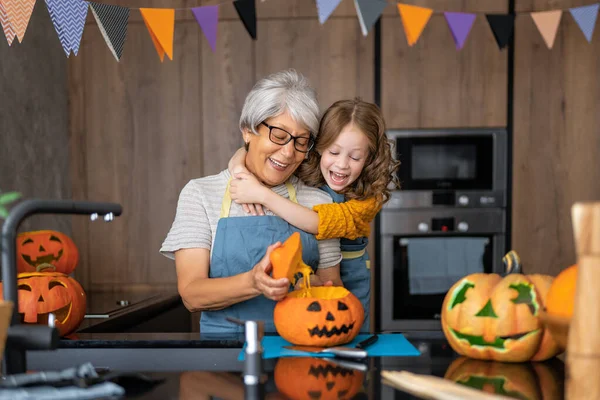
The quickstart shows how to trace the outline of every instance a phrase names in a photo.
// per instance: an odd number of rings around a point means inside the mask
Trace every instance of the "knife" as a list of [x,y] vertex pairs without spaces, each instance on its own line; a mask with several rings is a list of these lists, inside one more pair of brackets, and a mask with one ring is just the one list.
[[373,335],[362,341],[357,344],[356,345],[355,347],[359,349],[365,349],[370,345],[374,343],[378,340],[378,336],[377,334],[373,334]]
[[350,358],[361,359],[367,357],[367,353],[365,350],[356,348],[339,346],[326,348],[321,347],[307,346],[282,346],[287,349],[296,351],[312,353],[317,354],[331,354],[343,358]]

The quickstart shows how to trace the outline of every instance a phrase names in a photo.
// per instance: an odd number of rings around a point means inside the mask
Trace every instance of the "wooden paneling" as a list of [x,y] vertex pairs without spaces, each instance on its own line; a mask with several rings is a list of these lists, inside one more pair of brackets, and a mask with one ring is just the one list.
[[[2,32],[0,43],[0,86],[2,93],[0,100],[0,191],[19,191],[26,198],[70,199],[71,193],[69,170],[68,94],[66,88],[66,58],[43,2],[39,2],[35,7],[22,43],[15,39],[10,48]],[[35,215],[26,219],[20,230],[56,229],[68,234],[72,233],[70,216]]]
[[72,61],[71,88],[72,97],[70,113],[74,116],[73,143],[81,148],[73,148],[72,167],[85,172],[74,175],[75,196],[82,199],[117,202],[123,204],[123,215],[108,224],[101,221],[76,225],[74,235],[80,245],[87,273],[78,276],[86,287],[100,289],[117,285],[173,285],[176,280],[174,266],[157,252],[173,219],[179,191],[190,178],[202,175],[202,143],[200,130],[202,117],[200,74],[201,57],[197,24],[185,22],[179,24],[175,37],[175,61],[160,62],[143,24],[137,23],[130,24],[122,61],[117,63],[108,50],[100,33],[94,30],[86,30],[80,56]]
[[354,17],[330,19],[322,27],[316,19],[292,20],[274,20],[261,22],[259,27],[263,33],[256,42],[256,78],[284,69],[293,67],[306,76],[317,91],[320,106],[323,111],[338,99],[360,96],[366,101],[373,101],[373,35],[364,38]]
[[483,15],[479,15],[462,50],[457,52],[445,19],[442,15],[434,14],[414,47],[409,47],[399,17],[382,17],[382,107],[388,128],[423,128],[501,126],[506,126],[507,76],[507,53],[499,49]]
[[[571,223],[570,208],[575,201],[600,200],[600,130],[600,81],[597,74],[600,69],[600,35],[597,28],[591,44],[586,41],[581,31],[568,12],[562,18],[553,49],[548,49],[529,15],[519,15],[516,22],[516,59],[515,74],[514,121],[513,246],[520,254],[526,270],[556,275],[559,271],[576,261]],[[539,2],[517,1],[518,9],[530,11],[566,8],[584,4],[584,2]]]

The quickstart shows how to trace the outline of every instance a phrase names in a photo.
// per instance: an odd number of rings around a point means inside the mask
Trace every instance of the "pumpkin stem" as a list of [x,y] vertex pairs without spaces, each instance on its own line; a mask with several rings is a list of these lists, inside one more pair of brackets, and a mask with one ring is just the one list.
[[505,267],[505,271],[504,275],[515,274],[522,274],[523,270],[520,258],[516,251],[510,250],[502,259]]
[[47,263],[41,263],[43,264],[39,264],[36,268],[36,272],[44,272],[44,270],[49,269],[53,271],[56,271],[56,267],[54,265]]

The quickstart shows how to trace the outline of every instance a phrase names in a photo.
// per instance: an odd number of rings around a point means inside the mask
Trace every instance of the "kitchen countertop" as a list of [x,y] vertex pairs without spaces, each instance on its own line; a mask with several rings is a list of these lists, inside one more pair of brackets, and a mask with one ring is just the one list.
[[[422,354],[417,357],[374,357],[367,359],[367,372],[345,368],[322,359],[298,357],[264,360],[263,367],[265,378],[263,398],[279,399],[286,398],[282,393],[296,393],[299,398],[339,398],[405,399],[416,398],[380,383],[381,370],[405,370],[416,373],[452,377],[482,388],[495,389],[515,398],[540,399],[563,399],[564,364],[558,357],[542,363],[507,364],[465,359],[453,352],[440,332],[406,332],[405,336]],[[197,333],[157,333],[153,334],[81,334],[78,340],[62,340],[59,349],[53,353],[34,351],[28,353],[28,368],[34,370],[61,369],[91,361],[95,367],[132,374],[142,372],[149,377],[164,380],[156,385],[129,378],[118,382],[128,390],[130,399],[194,399],[215,397],[225,399],[244,398],[244,387],[241,375],[243,363],[236,360],[243,344],[243,337],[218,338],[202,337]],[[344,390],[356,393],[353,397]]]

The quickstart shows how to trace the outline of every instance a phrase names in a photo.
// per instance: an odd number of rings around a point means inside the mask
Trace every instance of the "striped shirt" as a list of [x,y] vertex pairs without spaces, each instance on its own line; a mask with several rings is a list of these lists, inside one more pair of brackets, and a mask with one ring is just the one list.
[[[175,219],[159,252],[169,258],[174,259],[174,252],[181,249],[192,248],[202,248],[212,250],[212,244],[215,238],[224,194],[231,175],[227,169],[218,174],[189,181],[181,191],[178,202]],[[294,186],[298,203],[309,208],[319,204],[332,203],[332,198],[326,192],[306,185],[296,177],[292,176],[289,181]],[[336,239],[318,240],[319,258],[319,268],[328,268],[336,265],[341,261],[340,240]],[[232,202],[229,217],[243,217],[248,216],[239,204]],[[282,184],[271,189],[285,198],[289,198],[286,185]],[[265,215],[275,215],[269,210],[265,209]]]

